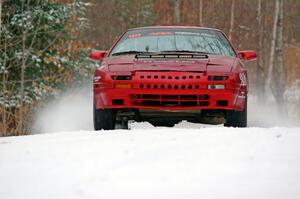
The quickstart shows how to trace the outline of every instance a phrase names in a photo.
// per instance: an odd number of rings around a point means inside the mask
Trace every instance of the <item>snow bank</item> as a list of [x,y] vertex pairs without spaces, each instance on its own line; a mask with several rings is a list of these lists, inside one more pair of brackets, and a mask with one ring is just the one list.
[[0,197],[4,199],[19,199],[23,198],[38,199],[64,199],[69,198],[76,199],[123,198],[138,199],[169,198],[242,199],[263,199],[267,198],[278,199],[284,198],[298,199],[300,194],[300,128],[253,128],[239,129],[219,127],[207,128],[184,128],[184,123],[175,128],[155,128],[141,124],[135,124],[135,129],[130,131],[120,131],[94,132],[90,131],[72,132],[66,132],[19,137],[0,138]]

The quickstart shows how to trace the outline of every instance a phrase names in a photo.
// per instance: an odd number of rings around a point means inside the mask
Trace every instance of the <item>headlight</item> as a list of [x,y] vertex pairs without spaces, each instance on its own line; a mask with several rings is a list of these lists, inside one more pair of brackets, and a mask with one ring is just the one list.
[[209,84],[208,87],[208,89],[225,89],[225,85],[223,84]]

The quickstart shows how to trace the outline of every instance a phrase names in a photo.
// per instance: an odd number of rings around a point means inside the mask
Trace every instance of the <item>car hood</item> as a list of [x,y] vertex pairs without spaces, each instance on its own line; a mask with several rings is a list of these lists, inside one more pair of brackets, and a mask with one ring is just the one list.
[[123,72],[130,71],[128,72],[137,71],[179,71],[202,72],[220,72],[222,73],[231,72],[234,63],[236,59],[235,57],[222,56],[218,55],[209,55],[209,59],[181,58],[150,58],[136,59],[134,55],[127,55],[125,56],[121,56],[109,57],[106,61],[110,72]]

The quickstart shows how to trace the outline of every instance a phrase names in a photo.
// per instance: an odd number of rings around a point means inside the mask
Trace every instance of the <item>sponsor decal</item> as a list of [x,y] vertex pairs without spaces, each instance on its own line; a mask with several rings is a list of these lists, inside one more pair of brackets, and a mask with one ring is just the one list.
[[172,35],[172,32],[153,32],[148,35],[157,36],[161,36]]
[[128,38],[134,38],[141,37],[143,35],[140,33],[135,33],[137,34],[132,34],[128,35]]

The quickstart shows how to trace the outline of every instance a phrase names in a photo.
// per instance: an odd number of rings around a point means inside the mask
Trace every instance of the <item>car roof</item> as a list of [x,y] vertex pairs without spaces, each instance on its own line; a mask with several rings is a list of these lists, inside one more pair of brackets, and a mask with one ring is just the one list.
[[147,26],[145,27],[139,27],[128,29],[128,31],[133,30],[151,29],[166,29],[164,28],[173,29],[197,29],[208,30],[212,30],[222,32],[222,31],[218,29],[205,27],[189,26]]

